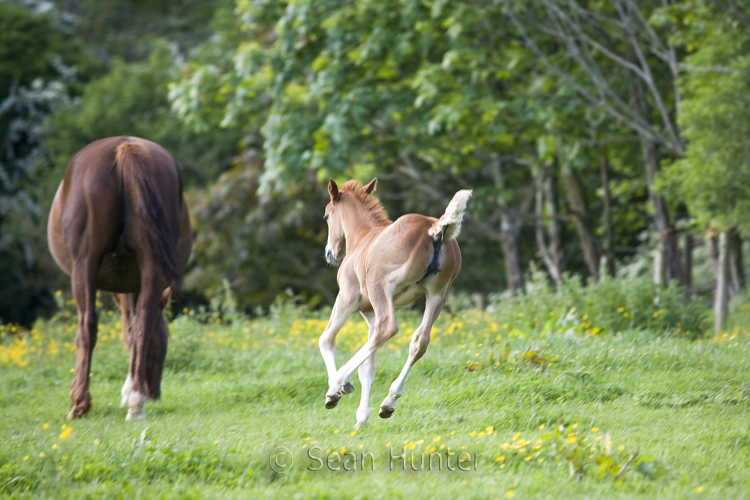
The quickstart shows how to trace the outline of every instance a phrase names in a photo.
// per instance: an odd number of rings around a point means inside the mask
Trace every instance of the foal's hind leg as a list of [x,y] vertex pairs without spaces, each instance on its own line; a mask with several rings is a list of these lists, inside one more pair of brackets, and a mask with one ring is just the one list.
[[426,351],[430,341],[431,331],[433,325],[440,313],[444,304],[445,299],[445,295],[434,295],[426,297],[426,304],[422,322],[413,335],[409,350],[409,355],[407,361],[400,374],[390,387],[388,395],[380,406],[379,416],[382,418],[388,418],[394,413],[396,405],[397,399],[401,397],[405,390],[405,381],[413,365],[423,356]]
[[[361,396],[360,405],[357,410],[356,415],[357,422],[355,428],[359,428],[365,425],[370,416],[369,401],[370,389],[376,373],[375,352],[358,368],[359,379],[361,384]],[[368,339],[373,334],[374,320],[374,315],[367,316],[363,313],[362,315],[368,325]]]
[[67,416],[68,420],[85,415],[90,410],[91,400],[89,389],[89,381],[92,353],[96,344],[97,336],[96,293],[95,279],[99,260],[95,258],[77,260],[73,268],[71,279],[72,291],[76,301],[78,313],[78,326],[76,336],[77,356],[75,374],[71,387],[70,395],[72,407]]

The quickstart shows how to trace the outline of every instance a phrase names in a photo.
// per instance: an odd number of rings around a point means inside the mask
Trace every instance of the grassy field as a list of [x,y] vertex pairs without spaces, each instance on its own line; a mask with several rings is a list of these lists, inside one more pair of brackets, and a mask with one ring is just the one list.
[[[260,320],[186,312],[171,323],[171,338],[160,402],[148,402],[146,421],[126,422],[118,401],[128,359],[119,334],[119,313],[102,312],[92,371],[93,409],[85,419],[65,421],[74,357],[74,319],[69,308],[20,336],[5,325],[0,350],[0,497],[29,498],[388,498],[745,498],[750,485],[750,379],[747,329],[740,326],[719,336],[695,339],[679,326],[608,331],[575,307],[551,309],[512,302],[507,308],[443,314],[436,325],[427,355],[415,366],[393,418],[379,419],[376,410],[405,360],[410,333],[419,322],[416,312],[404,311],[399,335],[380,351],[371,404],[373,411],[369,426],[354,432],[359,386],[333,410],[325,410],[326,375],[316,341],[325,324],[325,315],[281,303]],[[337,359],[340,365],[363,341],[367,330],[362,320],[352,319],[339,336]],[[611,312],[624,319],[640,313],[623,306]],[[650,310],[641,314],[656,318],[665,313]]]

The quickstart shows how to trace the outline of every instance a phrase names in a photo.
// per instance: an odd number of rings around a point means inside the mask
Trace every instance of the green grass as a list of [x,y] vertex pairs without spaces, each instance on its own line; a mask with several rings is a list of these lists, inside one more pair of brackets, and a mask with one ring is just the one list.
[[[128,423],[118,401],[128,359],[117,330],[118,315],[101,314],[101,338],[94,353],[91,384],[94,408],[85,419],[65,421],[74,355],[72,347],[75,319],[63,316],[38,325],[18,342],[8,335],[0,344],[0,496],[15,498],[381,498],[606,498],[629,497],[670,498],[744,498],[750,486],[750,375],[746,334],[693,341],[684,336],[632,331],[590,336],[574,328],[558,333],[557,323],[570,323],[570,311],[544,315],[560,321],[523,331],[520,326],[504,325],[497,315],[468,311],[439,318],[428,353],[412,370],[405,393],[390,421],[379,419],[376,410],[406,358],[408,338],[419,318],[412,312],[404,312],[400,334],[377,354],[378,372],[373,387],[371,425],[353,434],[360,385],[333,410],[325,410],[326,374],[315,342],[326,321],[319,315],[284,305],[265,318],[218,325],[216,317],[181,315],[173,322],[161,401],[147,403],[147,420]],[[339,365],[360,345],[366,332],[364,322],[352,319],[339,337]],[[433,453],[432,470],[414,471],[397,456],[403,453],[417,462]],[[456,454],[469,453],[462,466],[469,471],[456,470]],[[306,453],[318,457],[331,456],[330,471]],[[367,454],[364,470],[349,457]],[[454,453],[449,471],[444,461],[447,449]],[[442,466],[438,468],[436,453],[442,453]],[[62,425],[73,428],[66,437]]]

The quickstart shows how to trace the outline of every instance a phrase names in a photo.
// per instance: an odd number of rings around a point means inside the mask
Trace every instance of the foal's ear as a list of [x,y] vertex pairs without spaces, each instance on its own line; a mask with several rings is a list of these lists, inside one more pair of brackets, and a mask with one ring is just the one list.
[[374,178],[372,181],[363,188],[365,193],[369,195],[370,194],[371,194],[375,191],[377,182],[377,178]]
[[328,190],[331,200],[335,202],[339,199],[340,194],[337,185],[333,179],[329,179]]

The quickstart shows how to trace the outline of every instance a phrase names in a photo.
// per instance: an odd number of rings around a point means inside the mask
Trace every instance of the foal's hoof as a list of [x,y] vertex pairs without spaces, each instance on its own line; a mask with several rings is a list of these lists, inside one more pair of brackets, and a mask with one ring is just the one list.
[[381,406],[379,412],[379,417],[385,419],[390,418],[395,411],[395,409],[391,407],[387,406]]
[[353,384],[350,382],[346,382],[346,384],[342,387],[341,392],[343,394],[349,394],[353,392],[354,390]]
[[326,409],[332,409],[336,407],[340,399],[341,399],[341,395],[326,395],[326,401],[325,405]]

